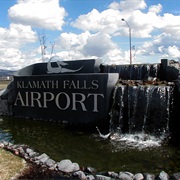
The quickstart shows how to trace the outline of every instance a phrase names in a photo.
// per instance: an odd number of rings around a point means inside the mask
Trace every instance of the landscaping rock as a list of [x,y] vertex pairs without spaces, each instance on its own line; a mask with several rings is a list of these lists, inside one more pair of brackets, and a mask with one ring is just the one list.
[[85,172],[90,173],[96,173],[97,171],[95,168],[91,167],[87,167],[85,170]]
[[180,173],[175,173],[172,175],[172,179],[175,180],[180,180]]
[[86,176],[87,180],[95,180],[95,177],[92,175],[88,175]]
[[128,172],[120,172],[119,175],[119,179],[122,180],[133,180],[134,175],[132,173]]
[[83,173],[85,172],[80,171],[76,171],[78,172],[73,173],[73,176],[77,177],[81,180],[86,180],[87,179],[85,174]]
[[169,180],[169,176],[166,172],[162,171],[161,171],[158,176],[157,179],[158,180]]
[[113,178],[118,178],[119,177],[118,173],[112,172],[108,172],[108,175]]
[[48,167],[52,167],[57,163],[55,161],[49,158],[45,163]]
[[24,157],[25,156],[25,152],[23,148],[21,146],[16,149],[18,150],[20,155]]
[[155,180],[155,175],[153,174],[145,173],[144,175],[144,179],[147,180]]
[[72,163],[70,160],[66,159],[67,160],[63,160],[58,163],[57,164],[59,170],[67,173],[78,171],[79,171],[80,168],[78,164],[76,163]]
[[[3,148],[12,152],[13,153],[22,157],[28,161],[32,163],[34,163],[35,167],[41,167],[42,171],[46,172],[47,170],[53,174],[51,175],[63,176],[64,179],[70,179],[91,180],[122,180],[173,180],[180,180],[180,172],[175,173],[171,176],[169,176],[166,172],[162,171],[155,177],[155,175],[154,174],[144,173],[145,174],[138,173],[134,175],[133,173],[129,172],[119,172],[119,174],[115,172],[111,171],[102,173],[98,172],[95,168],[91,167],[81,168],[81,171],[79,165],[76,163],[72,163],[71,160],[67,159],[63,160],[59,162],[56,162],[50,158],[47,154],[43,153],[41,155],[25,145],[15,145],[11,143],[5,142],[7,141],[3,141],[1,142],[0,143],[0,148]],[[32,153],[34,157],[28,156]]]
[[111,180],[111,178],[103,175],[96,175],[96,180]]
[[133,180],[143,180],[144,178],[143,174],[139,173],[138,173],[134,175]]

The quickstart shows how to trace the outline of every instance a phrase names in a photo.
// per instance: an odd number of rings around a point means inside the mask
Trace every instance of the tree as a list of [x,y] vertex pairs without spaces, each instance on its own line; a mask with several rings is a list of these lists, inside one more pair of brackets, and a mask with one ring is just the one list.
[[[39,36],[39,40],[41,49],[41,52],[42,62],[46,61],[45,60],[46,50],[47,48],[46,43],[47,37],[46,39],[46,34],[44,32],[43,30],[42,34],[37,35]],[[50,42],[51,46],[50,57],[51,58],[54,52],[55,44],[55,42],[51,43],[53,42]]]
[[46,55],[46,50],[47,46],[46,45],[46,41],[47,39],[45,33],[44,35],[44,30],[43,33],[38,35],[41,49],[41,53],[42,61],[43,63],[45,59],[44,60],[44,56]]

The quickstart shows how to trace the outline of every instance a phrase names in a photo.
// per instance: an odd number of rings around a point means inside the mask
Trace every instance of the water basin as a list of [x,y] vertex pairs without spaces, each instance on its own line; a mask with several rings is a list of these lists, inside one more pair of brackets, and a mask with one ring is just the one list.
[[[26,144],[28,145],[38,152],[45,153],[50,156],[53,160],[59,161],[63,159],[69,159],[74,162],[77,162],[81,167],[84,166],[85,167],[90,166],[95,168],[99,171],[113,171],[117,172],[122,171],[129,171],[133,173],[142,172],[147,172],[156,174],[163,170],[168,173],[180,172],[180,149],[176,147],[171,147],[167,145],[161,145],[161,143],[154,145],[141,148],[138,148],[137,144],[133,147],[131,142],[131,146],[127,145],[129,144],[133,138],[132,137],[124,136],[120,141],[100,138],[98,133],[96,129],[92,132],[73,130],[72,128],[68,129],[61,124],[46,122],[28,120],[4,117],[0,117],[0,141],[3,140],[10,141],[16,144]],[[133,139],[137,140],[137,136]]]

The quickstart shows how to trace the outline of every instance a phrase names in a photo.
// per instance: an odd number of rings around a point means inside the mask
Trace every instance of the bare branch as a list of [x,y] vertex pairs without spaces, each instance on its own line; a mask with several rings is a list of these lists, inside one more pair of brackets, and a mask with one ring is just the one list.
[[44,34],[44,30],[41,35],[40,33],[39,35],[38,35],[41,49],[42,62],[44,62],[44,55],[46,55],[46,47],[47,49],[46,42],[46,35]]

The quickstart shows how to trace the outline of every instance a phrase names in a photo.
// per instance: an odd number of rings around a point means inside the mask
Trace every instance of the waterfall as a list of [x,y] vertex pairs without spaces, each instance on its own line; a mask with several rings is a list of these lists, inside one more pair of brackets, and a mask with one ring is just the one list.
[[145,84],[139,83],[138,85],[130,84],[128,80],[126,84],[118,84],[115,89],[114,94],[114,98],[113,96],[114,101],[111,112],[111,116],[110,127],[111,132],[128,133],[132,134],[133,133],[144,133],[156,135],[160,136],[161,135],[169,132],[169,121],[170,121],[173,90],[173,86],[169,86],[165,84],[156,85],[150,84]]
[[142,133],[145,133],[146,123],[146,122],[148,115],[148,111],[151,98],[152,94],[153,88],[150,88],[150,86],[147,86],[146,91],[145,91],[147,99],[146,98],[145,112],[143,116],[144,118],[143,117],[143,122]]

